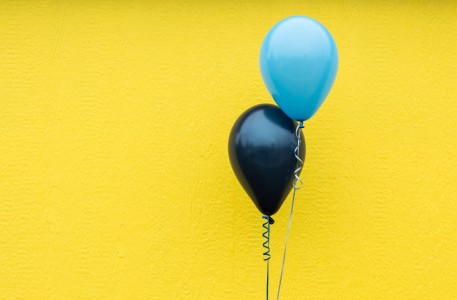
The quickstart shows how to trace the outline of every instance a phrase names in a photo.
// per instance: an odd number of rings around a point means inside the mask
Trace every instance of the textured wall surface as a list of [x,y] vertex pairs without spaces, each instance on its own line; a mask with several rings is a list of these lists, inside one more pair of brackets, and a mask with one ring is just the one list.
[[[411,1],[400,4],[393,1],[242,1],[236,2],[218,1],[96,1],[0,1],[0,294],[2,299],[264,299],[265,264],[262,260],[262,217],[243,191],[232,172],[227,155],[227,138],[233,122],[243,111],[257,103],[273,103],[261,79],[258,64],[259,46],[270,27],[286,16],[304,14],[320,20],[333,34],[340,51],[340,70],[327,102],[305,128],[308,152],[303,176],[305,187],[298,195],[283,287],[283,299],[457,299],[457,39],[457,6],[455,1]],[[272,229],[272,293],[276,290],[290,198],[277,215]]]

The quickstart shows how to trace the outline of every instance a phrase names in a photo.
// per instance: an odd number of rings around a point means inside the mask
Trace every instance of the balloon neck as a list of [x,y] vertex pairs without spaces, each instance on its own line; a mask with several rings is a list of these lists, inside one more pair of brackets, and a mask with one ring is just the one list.
[[266,219],[271,225],[275,223],[274,219],[270,216],[268,215],[263,215],[262,218]]
[[299,128],[302,128],[300,129],[304,128],[304,126],[303,121],[299,121],[299,125],[298,123]]

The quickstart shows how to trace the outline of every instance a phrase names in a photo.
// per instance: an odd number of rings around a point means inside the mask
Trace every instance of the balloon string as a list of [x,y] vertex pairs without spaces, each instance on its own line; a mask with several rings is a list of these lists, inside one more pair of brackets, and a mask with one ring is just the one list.
[[300,151],[301,139],[301,129],[304,128],[303,122],[299,122],[299,123],[296,128],[295,134],[297,139],[297,146],[294,151],[294,154],[297,161],[296,164],[296,168],[294,172],[294,177],[293,186],[294,190],[297,190],[301,188],[303,184],[302,180],[300,179],[299,175],[304,163],[302,159],[301,159],[299,155]]
[[270,252],[269,240],[270,238],[270,224],[273,224],[273,220],[270,216],[264,215],[261,217],[266,220],[263,224],[264,229],[265,227],[265,231],[262,235],[265,239],[265,243],[264,241],[263,246],[266,250],[263,254],[263,258],[267,263],[266,285],[266,299],[268,300],[269,294],[269,261],[271,257]]
[[265,228],[265,232],[261,235],[265,238],[265,242],[263,243],[263,247],[267,250],[263,253],[264,259],[263,257],[264,261],[267,261],[271,259],[269,243],[270,229],[270,223],[269,219],[270,217],[266,215],[265,215],[261,217],[267,220],[263,223],[263,227]]
[[296,128],[297,146],[294,151],[295,157],[297,161],[296,164],[296,168],[294,172],[293,191],[291,205],[290,213],[288,223],[283,254],[282,264],[279,281],[277,295],[277,300],[279,300],[282,281],[284,270],[287,249],[291,228],[292,219],[296,192],[298,190],[302,187],[303,183],[299,176],[300,170],[302,169],[304,162],[299,156],[300,152],[301,136],[301,129],[304,128],[303,122],[299,122]]

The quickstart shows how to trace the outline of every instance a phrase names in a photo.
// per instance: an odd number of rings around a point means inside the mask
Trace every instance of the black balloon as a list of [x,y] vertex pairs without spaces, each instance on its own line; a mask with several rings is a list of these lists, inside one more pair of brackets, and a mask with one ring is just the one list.
[[[297,141],[295,133],[296,123],[292,120],[276,106],[268,104],[262,104],[253,107],[242,114],[235,123],[230,134],[228,146],[229,157],[233,169],[239,181],[258,209],[264,214],[270,216],[276,213],[280,208],[292,188],[296,161],[294,151],[297,145]],[[302,132],[301,135],[300,158],[304,161],[306,147]]]

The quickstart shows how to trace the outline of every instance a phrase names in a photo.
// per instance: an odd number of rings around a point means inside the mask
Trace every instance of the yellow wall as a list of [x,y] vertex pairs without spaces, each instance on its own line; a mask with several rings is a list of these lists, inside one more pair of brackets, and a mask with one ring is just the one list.
[[[336,83],[325,104],[305,128],[308,150],[303,176],[306,186],[298,195],[283,288],[283,299],[455,299],[457,295],[457,6],[455,1],[412,1],[399,4],[393,1],[259,1],[232,3],[221,1],[1,1],[0,8],[0,293],[2,299],[264,299],[265,264],[262,260],[262,218],[234,177],[228,160],[227,140],[232,124],[244,110],[258,103],[273,103],[261,79],[258,64],[259,46],[270,27],[286,16],[301,14],[319,19],[331,31],[339,47],[340,67]],[[276,216],[276,223],[272,228],[272,292],[276,290],[290,198]]]

